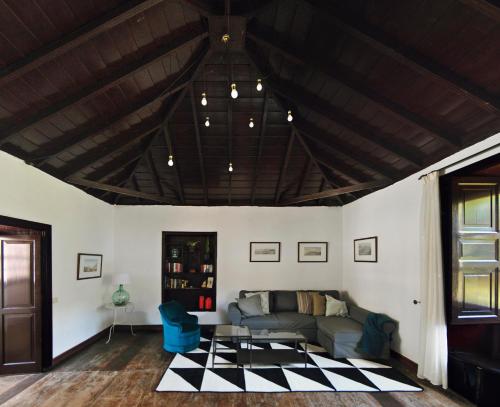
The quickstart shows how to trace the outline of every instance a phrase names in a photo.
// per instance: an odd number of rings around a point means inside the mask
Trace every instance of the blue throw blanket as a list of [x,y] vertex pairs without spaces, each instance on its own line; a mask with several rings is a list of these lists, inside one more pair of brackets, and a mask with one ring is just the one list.
[[376,358],[381,357],[383,352],[385,343],[390,340],[390,335],[384,331],[383,327],[385,322],[393,322],[393,320],[387,316],[383,314],[369,313],[364,323],[362,336],[358,345],[356,351]]

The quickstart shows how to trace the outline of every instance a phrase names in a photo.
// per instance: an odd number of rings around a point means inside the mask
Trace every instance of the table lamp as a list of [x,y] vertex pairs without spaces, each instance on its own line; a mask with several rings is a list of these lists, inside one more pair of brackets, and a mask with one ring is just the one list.
[[115,306],[122,306],[126,305],[129,301],[129,293],[122,286],[130,283],[129,276],[127,273],[120,273],[118,274],[114,274],[112,280],[112,285],[119,285],[118,290],[113,293],[112,297],[112,301]]

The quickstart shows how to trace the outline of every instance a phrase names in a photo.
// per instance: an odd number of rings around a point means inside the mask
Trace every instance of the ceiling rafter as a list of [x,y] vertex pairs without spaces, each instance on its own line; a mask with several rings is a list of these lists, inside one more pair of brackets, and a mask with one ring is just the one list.
[[484,109],[497,115],[500,115],[500,98],[490,94],[485,90],[435,61],[400,43],[383,32],[363,21],[341,14],[341,10],[332,6],[330,1],[318,0],[306,0],[321,14],[327,16],[330,23],[381,52],[424,76],[432,78],[446,86],[457,94],[465,97]]
[[129,0],[102,15],[97,17],[70,33],[47,44],[9,65],[0,69],[0,86],[23,75],[60,56],[75,48],[102,33],[116,26],[158,4],[164,0]]
[[2,130],[2,136],[0,136],[0,146],[11,139],[14,135],[31,126],[71,106],[84,101],[111,88],[135,73],[145,69],[160,60],[186,46],[207,37],[209,32],[197,26],[185,34],[174,37],[171,41],[166,42],[163,46],[157,48],[149,54],[141,57],[111,72],[112,73],[97,81],[93,82],[79,91],[68,96],[38,111],[32,115],[23,119],[21,123],[15,123]]
[[300,196],[304,194],[304,189],[306,180],[310,174],[311,170],[312,170],[313,162],[311,158],[313,156],[308,156],[297,188],[296,196]]
[[203,67],[207,59],[211,55],[211,51],[208,45],[202,47],[201,52],[197,55],[192,64],[194,68],[190,70],[190,77],[188,82],[176,96],[175,95],[166,108],[166,112],[160,128],[154,135],[141,153],[136,166],[132,170],[127,180],[127,182],[133,177],[140,163],[149,151],[156,138],[163,130],[177,109],[179,105],[187,95],[188,90],[192,90],[192,83],[196,78],[200,69]]
[[193,123],[195,130],[195,134],[197,149],[200,171],[202,182],[203,192],[205,205],[208,205],[208,191],[206,179],[205,167],[203,154],[200,133],[198,118],[198,112],[197,114],[196,104],[193,85],[192,87],[192,83],[189,88],[190,92],[190,99],[192,111],[193,119]]
[[77,178],[72,177],[68,179],[68,182],[75,185],[82,186],[88,188],[111,192],[122,195],[135,197],[151,201],[154,201],[166,204],[174,204],[171,200],[165,197],[160,195],[150,194],[133,190],[128,188],[124,188],[102,183],[85,179]]
[[277,93],[289,100],[297,103],[317,113],[331,121],[334,122],[353,133],[355,137],[364,143],[368,143],[374,145],[388,153],[394,155],[419,169],[423,167],[422,159],[412,152],[408,151],[397,144],[390,140],[391,136],[383,133],[379,130],[369,125],[351,114],[341,110],[314,94],[287,81],[279,80],[279,81],[268,78],[267,83],[273,82],[273,87]]
[[500,23],[500,6],[497,2],[489,0],[458,0],[462,3],[468,7],[472,8],[498,23]]
[[454,150],[456,150],[461,147],[461,139],[444,128],[440,128],[426,119],[370,89],[367,85],[363,84],[360,79],[355,78],[352,71],[346,67],[332,61],[327,63],[320,59],[310,55],[305,55],[298,51],[276,40],[281,34],[269,29],[260,30],[253,26],[247,33],[247,37],[254,41],[260,45],[264,46],[285,57],[292,62],[301,66],[305,66],[313,70],[319,71],[330,79],[338,82],[348,87],[377,105],[384,111],[394,116],[412,126],[417,127],[429,133],[434,137],[442,141]]
[[[137,143],[149,135],[154,131],[158,129],[159,125],[158,120],[154,119],[149,121],[143,122],[112,138],[105,142],[100,144],[80,155],[68,162],[57,172],[59,178],[64,179],[73,176],[80,171],[85,169],[101,160],[105,159]],[[44,166],[39,167],[43,170]]]
[[107,129],[118,124],[127,117],[136,112],[161,99],[166,99],[185,88],[190,82],[193,70],[193,65],[202,58],[208,51],[208,44],[201,44],[194,56],[185,65],[182,70],[166,80],[162,86],[158,86],[153,92],[149,92],[146,96],[133,103],[125,110],[112,117],[106,119],[106,121],[95,124],[93,122],[88,125],[84,125],[82,129],[79,127],[65,135],[43,145],[38,153],[25,160],[34,164],[39,167],[43,165],[53,157],[68,150],[91,137],[95,136]]
[[[282,191],[283,185],[285,181],[289,162],[295,139],[295,133],[292,127],[291,129],[286,149],[285,154],[283,158],[278,180],[276,187],[274,202],[276,206],[279,203]],[[324,183],[324,177],[322,181]]]
[[301,196],[297,197],[293,197],[281,203],[281,206],[285,206],[321,199],[335,197],[341,195],[359,191],[375,189],[386,187],[390,182],[381,180],[372,181],[349,186],[326,190],[325,191]]
[[265,89],[264,101],[262,109],[261,118],[259,129],[259,134],[257,155],[255,161],[253,172],[252,184],[251,193],[251,204],[253,205],[255,201],[255,196],[257,184],[259,173],[259,167],[262,154],[264,140],[266,133],[267,126],[266,128],[269,100],[269,94]]
[[154,184],[158,194],[162,196],[165,196],[165,192],[164,190],[158,174],[157,169],[153,161],[153,159],[152,154],[150,149],[149,148],[147,152],[145,155],[145,161],[153,182],[153,184]]
[[[233,164],[232,163],[233,149],[232,143],[233,127],[233,101],[229,98],[227,106],[227,123],[228,129],[227,133],[228,147],[228,153],[229,163]],[[228,204],[231,205],[232,203],[232,172],[228,170]],[[228,87],[229,89],[229,82]]]

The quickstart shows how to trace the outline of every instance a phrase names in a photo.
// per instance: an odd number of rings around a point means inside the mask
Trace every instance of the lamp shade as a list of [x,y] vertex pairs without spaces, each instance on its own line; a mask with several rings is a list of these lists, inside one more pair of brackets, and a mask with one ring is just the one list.
[[129,284],[130,283],[129,274],[127,273],[119,273],[113,275],[112,282],[113,285],[125,284]]

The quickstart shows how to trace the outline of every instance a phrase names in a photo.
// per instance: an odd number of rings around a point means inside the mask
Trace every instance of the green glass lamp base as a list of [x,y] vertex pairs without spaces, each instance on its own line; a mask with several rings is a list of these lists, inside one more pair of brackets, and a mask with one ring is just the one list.
[[115,306],[122,306],[126,305],[129,301],[129,294],[125,289],[124,291],[123,286],[124,285],[120,284],[118,290],[113,293],[112,297],[112,301]]

